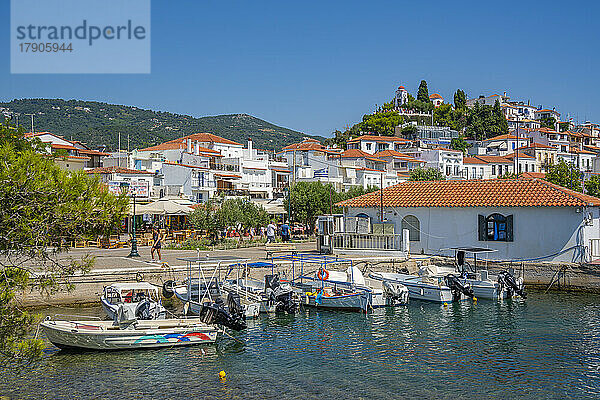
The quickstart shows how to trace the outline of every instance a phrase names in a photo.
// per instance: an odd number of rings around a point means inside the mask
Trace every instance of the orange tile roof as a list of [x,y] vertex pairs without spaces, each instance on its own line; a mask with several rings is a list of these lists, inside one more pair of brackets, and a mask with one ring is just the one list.
[[600,199],[584,194],[538,179],[493,179],[491,180],[441,181],[408,181],[374,192],[343,201],[335,205],[345,207],[379,207],[382,195],[384,207],[561,207],[600,206]]
[[56,149],[77,150],[78,150],[77,148],[71,145],[63,145],[61,144],[47,143],[50,144],[51,148]]
[[571,148],[570,151],[571,153],[576,154],[584,154],[595,155],[596,153],[591,151],[579,149],[577,148]]
[[[209,133],[197,133],[169,141],[153,146],[142,149],[139,151],[154,151],[178,149],[187,149],[187,139],[194,141],[205,143],[218,143],[243,146],[241,144]],[[208,153],[212,153],[221,154],[217,151],[205,147],[200,147],[200,151]]]
[[118,166],[114,166],[110,167],[99,167],[86,171],[86,173],[93,174],[106,174],[110,173],[131,174],[141,174],[152,175],[155,173],[148,171],[136,170]]
[[487,162],[475,157],[464,157],[463,160],[463,164],[488,164]]
[[460,151],[451,149],[442,147],[436,147],[438,148],[434,148],[431,150],[436,150],[450,152],[463,153]]
[[557,150],[555,149],[557,148],[550,146],[535,142],[532,142],[526,146],[522,146],[517,148],[517,150],[528,149],[532,149],[536,148],[543,149],[550,149]]
[[345,151],[339,156],[342,158],[363,158],[368,159],[373,161],[385,163],[385,160],[378,158],[371,154],[365,152],[359,149],[349,149]]
[[512,164],[512,162],[503,156],[487,155],[484,156],[483,155],[479,156],[473,156],[487,163],[503,163]]
[[77,150],[79,153],[93,155],[106,156],[110,156],[110,153],[102,152],[97,150],[81,149],[78,148]]
[[[518,137],[510,134],[502,134],[504,135],[499,135],[491,138],[485,139],[484,142],[489,141],[508,140],[512,139],[516,140]],[[518,139],[522,140],[526,140],[528,138],[520,137]]]
[[539,179],[545,179],[546,174],[542,172],[525,172],[520,174],[519,178],[528,179],[536,178]]
[[596,151],[600,151],[600,147],[595,146],[591,145],[584,145],[583,147]]
[[[535,157],[522,152],[518,152],[518,157],[521,158],[526,158],[535,159]],[[507,154],[505,157],[510,160],[514,159],[516,157],[516,153],[514,151],[513,153]]]
[[310,150],[323,151],[327,148],[321,144],[318,140],[314,139],[306,139],[301,142],[293,144],[283,147],[282,152],[287,151],[294,150],[298,150],[305,151]]
[[350,140],[346,143],[352,143],[360,141],[391,142],[408,142],[410,141],[406,139],[393,136],[387,136],[367,135],[363,135],[356,138]]
[[437,93],[434,93],[429,96],[430,101],[431,100],[436,99],[443,99],[443,97]]
[[421,163],[425,163],[426,161],[419,160],[409,155],[393,150],[384,150],[374,154],[374,156],[380,158],[384,157],[388,157],[404,159],[408,161]]

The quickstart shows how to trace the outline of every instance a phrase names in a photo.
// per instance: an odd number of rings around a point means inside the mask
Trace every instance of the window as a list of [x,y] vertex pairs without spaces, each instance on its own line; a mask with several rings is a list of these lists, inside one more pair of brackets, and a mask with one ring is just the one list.
[[366,148],[367,150],[371,150],[372,146],[372,144],[370,143],[366,143]]
[[513,216],[511,215],[505,216],[498,213],[494,213],[486,217],[483,215],[478,215],[479,235],[479,241],[500,241],[513,242]]
[[492,170],[491,174],[494,175],[496,175],[496,165],[492,165]]
[[409,241],[420,241],[420,222],[417,217],[412,215],[408,215],[403,218],[401,222],[401,226],[402,230],[408,229],[409,233]]

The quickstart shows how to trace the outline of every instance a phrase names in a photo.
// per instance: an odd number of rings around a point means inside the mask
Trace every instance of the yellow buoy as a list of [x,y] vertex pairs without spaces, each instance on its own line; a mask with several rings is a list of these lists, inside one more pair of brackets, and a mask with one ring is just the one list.
[[448,303],[447,305],[447,302],[445,302],[443,303],[444,307],[447,307]]
[[225,379],[226,377],[226,375],[225,370],[224,372],[223,370],[219,372],[219,378],[221,379]]
[[475,297],[473,297],[473,299],[476,303],[477,302],[477,298]]

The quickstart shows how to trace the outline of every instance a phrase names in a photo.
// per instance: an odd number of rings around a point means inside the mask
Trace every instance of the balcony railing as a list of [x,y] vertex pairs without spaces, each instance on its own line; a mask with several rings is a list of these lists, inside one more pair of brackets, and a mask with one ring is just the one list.
[[332,242],[333,248],[351,250],[402,250],[402,234],[386,234],[382,235],[368,234],[344,233],[337,233],[332,236]]

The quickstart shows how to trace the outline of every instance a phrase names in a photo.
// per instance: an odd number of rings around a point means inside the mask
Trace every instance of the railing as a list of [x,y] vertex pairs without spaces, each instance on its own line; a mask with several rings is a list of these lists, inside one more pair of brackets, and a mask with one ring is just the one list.
[[600,258],[600,239],[590,239],[590,249],[592,261],[597,259]]
[[386,234],[382,235],[368,234],[344,233],[337,233],[332,235],[332,242],[333,248],[342,249],[367,250],[402,250],[402,245],[401,234]]

